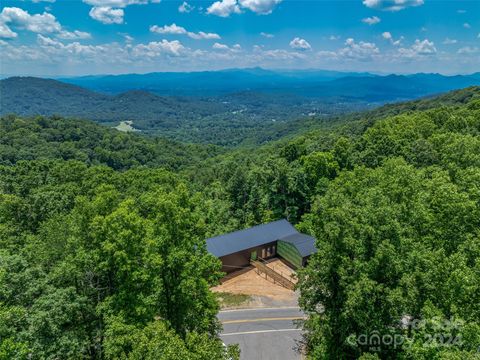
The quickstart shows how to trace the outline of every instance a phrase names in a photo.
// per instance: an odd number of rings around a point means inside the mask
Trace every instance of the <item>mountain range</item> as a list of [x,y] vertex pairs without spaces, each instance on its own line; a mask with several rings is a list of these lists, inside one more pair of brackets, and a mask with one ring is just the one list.
[[435,74],[393,75],[382,76],[366,73],[345,73],[330,71],[305,70],[301,71],[274,71],[256,68],[206,72],[182,73],[163,73],[92,76],[57,79],[48,79],[32,77],[13,77],[0,80],[0,114],[14,113],[22,116],[45,115],[58,115],[92,120],[110,126],[116,126],[122,121],[129,121],[133,128],[148,134],[162,135],[177,140],[199,143],[211,143],[219,145],[238,145],[253,134],[268,133],[261,141],[267,141],[278,132],[295,132],[299,119],[304,119],[311,125],[339,114],[372,108],[382,104],[425,97],[455,89],[480,84],[480,73],[468,75],[446,76]]
[[309,97],[331,97],[352,98],[364,101],[378,102],[385,101],[406,100],[420,96],[444,92],[454,89],[477,85],[480,81],[480,73],[465,75],[446,76],[439,74],[387,75],[319,70],[268,70],[260,68],[234,69],[218,71],[186,72],[163,72],[140,74],[90,76],[56,79],[103,93],[116,94],[134,89],[152,92],[158,95],[173,96],[218,96],[236,92],[251,91],[276,94],[281,93]]

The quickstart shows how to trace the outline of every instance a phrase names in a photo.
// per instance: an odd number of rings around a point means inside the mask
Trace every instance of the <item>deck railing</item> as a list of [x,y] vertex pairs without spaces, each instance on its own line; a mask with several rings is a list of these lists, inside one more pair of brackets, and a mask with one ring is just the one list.
[[252,260],[251,263],[256,269],[257,275],[263,273],[266,279],[270,278],[275,284],[278,284],[290,290],[294,290],[296,284],[286,277],[269,267],[265,264],[263,259],[259,258],[259,260]]

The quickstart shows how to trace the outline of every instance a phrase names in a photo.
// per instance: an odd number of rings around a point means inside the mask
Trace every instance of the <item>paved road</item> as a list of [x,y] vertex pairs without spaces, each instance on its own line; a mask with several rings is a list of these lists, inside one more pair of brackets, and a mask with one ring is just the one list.
[[301,332],[295,324],[296,319],[303,318],[304,314],[296,307],[284,307],[282,308],[264,308],[221,311],[218,316],[223,325],[223,330],[221,337],[225,344],[233,344],[237,343],[241,346],[241,360],[288,360],[301,359],[300,354],[295,351],[296,343],[295,341],[301,339]]

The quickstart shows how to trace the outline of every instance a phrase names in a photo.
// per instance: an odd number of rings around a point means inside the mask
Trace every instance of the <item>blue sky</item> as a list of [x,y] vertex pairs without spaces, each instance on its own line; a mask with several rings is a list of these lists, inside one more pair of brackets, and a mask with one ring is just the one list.
[[131,0],[23,0],[2,0],[0,8],[0,73],[4,75],[45,75],[50,76],[119,73],[142,73],[156,71],[188,71],[260,66],[266,68],[303,69],[307,68],[388,73],[437,72],[448,74],[480,72],[480,1],[396,0],[303,1],[297,0],[221,0],[217,1]]

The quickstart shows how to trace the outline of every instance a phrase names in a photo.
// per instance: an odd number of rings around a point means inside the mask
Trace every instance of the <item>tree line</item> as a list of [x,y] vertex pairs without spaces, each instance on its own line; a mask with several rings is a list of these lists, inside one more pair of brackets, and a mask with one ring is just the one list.
[[[279,218],[287,218],[303,231],[316,236],[318,252],[299,276],[300,304],[306,313],[304,345],[311,359],[475,359],[480,342],[480,232],[480,89],[470,88],[438,98],[391,106],[363,114],[356,114],[329,127],[262,146],[220,152],[216,147],[176,144],[159,139],[119,133],[85,122],[40,117],[34,118],[4,117],[0,124],[0,358],[26,358],[225,359],[238,357],[238,348],[224,348],[218,337],[217,302],[209,289],[221,278],[219,261],[206,252],[204,238]],[[369,341],[378,334],[381,344]]]

